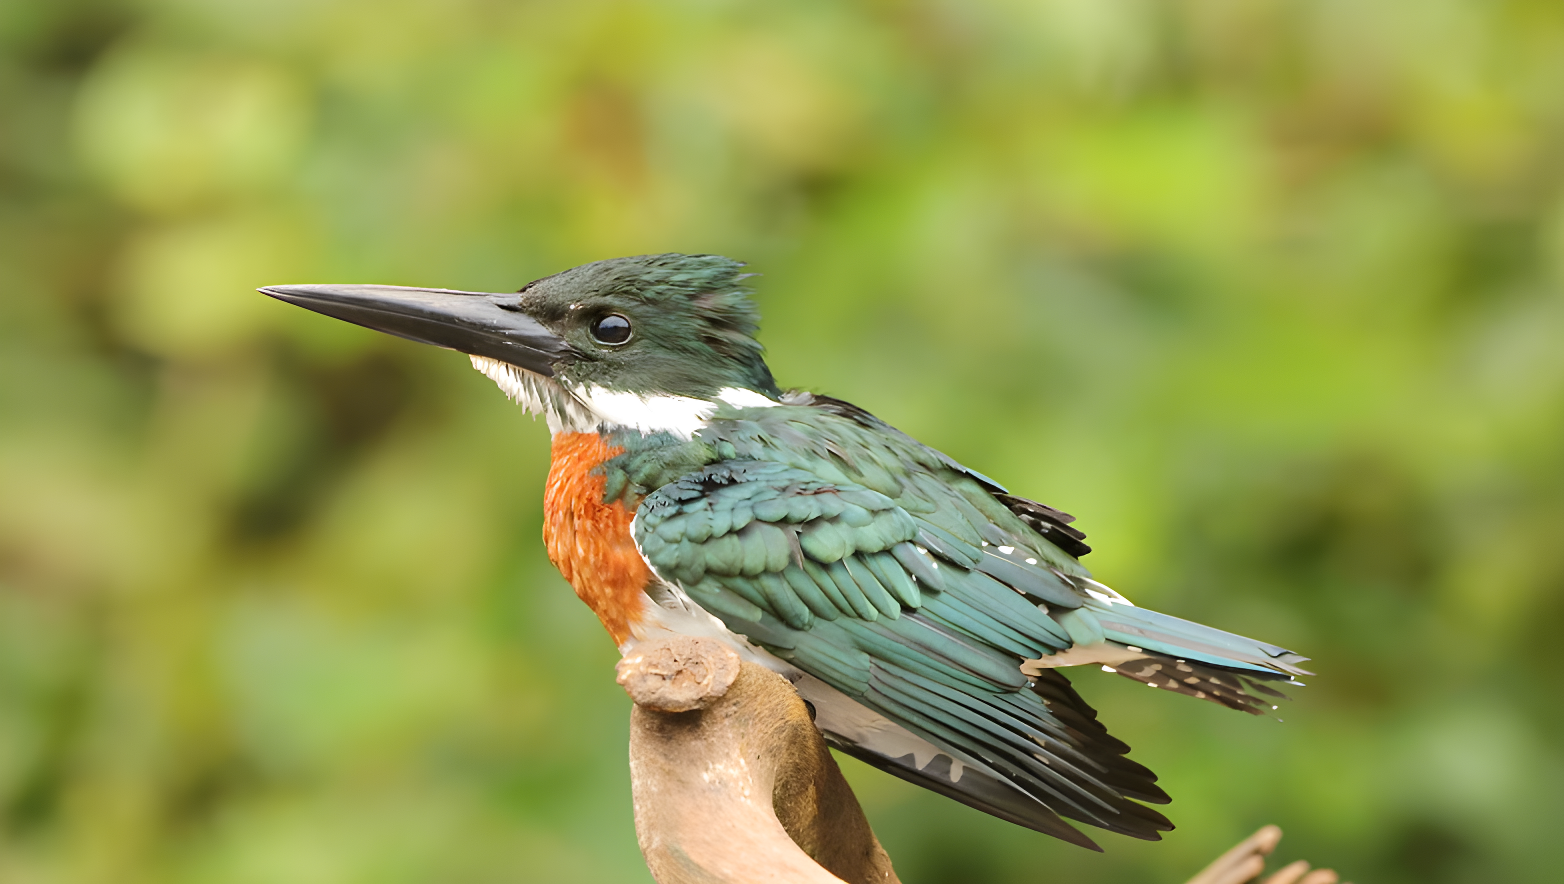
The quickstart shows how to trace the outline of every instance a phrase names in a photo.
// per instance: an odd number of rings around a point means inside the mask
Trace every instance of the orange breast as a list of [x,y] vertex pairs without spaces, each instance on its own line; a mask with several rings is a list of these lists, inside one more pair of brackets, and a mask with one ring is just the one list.
[[620,502],[602,503],[606,478],[591,471],[623,450],[605,443],[596,433],[559,433],[553,436],[551,468],[545,493],[544,541],[550,558],[578,595],[598,616],[618,646],[631,636],[633,626],[644,616],[644,589],[653,576],[633,543],[630,526],[635,513]]

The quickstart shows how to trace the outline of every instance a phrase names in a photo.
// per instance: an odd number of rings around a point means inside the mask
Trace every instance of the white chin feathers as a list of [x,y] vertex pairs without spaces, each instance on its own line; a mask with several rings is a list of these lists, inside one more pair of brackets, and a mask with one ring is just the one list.
[[605,426],[630,428],[645,434],[665,432],[687,439],[704,426],[723,403],[739,408],[771,407],[781,404],[752,390],[729,387],[720,391],[715,401],[667,394],[640,394],[591,386],[567,388],[553,380],[488,357],[470,356],[474,368],[492,380],[511,398],[532,414],[544,416],[552,432],[594,432]]
[[524,370],[499,360],[474,355],[470,357],[473,367],[496,383],[507,396],[533,415],[543,415],[552,433],[595,430],[599,422],[594,414],[553,380]]

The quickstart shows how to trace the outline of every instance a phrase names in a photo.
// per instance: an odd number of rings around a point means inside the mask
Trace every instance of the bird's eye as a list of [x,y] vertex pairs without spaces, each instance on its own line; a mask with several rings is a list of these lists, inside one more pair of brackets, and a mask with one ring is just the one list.
[[625,343],[631,338],[631,327],[628,319],[620,314],[609,314],[593,321],[590,327],[590,333],[595,340],[605,345],[620,345]]

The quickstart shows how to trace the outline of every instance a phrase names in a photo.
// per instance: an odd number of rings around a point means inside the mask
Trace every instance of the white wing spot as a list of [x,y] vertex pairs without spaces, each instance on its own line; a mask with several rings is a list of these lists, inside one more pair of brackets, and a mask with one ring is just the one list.
[[719,391],[717,398],[723,402],[738,408],[776,407],[782,404],[760,393],[743,388],[727,387]]

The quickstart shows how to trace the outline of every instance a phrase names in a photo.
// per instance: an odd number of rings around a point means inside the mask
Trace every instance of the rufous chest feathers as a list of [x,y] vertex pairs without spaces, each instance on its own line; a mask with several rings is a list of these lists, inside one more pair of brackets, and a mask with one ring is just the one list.
[[607,443],[597,433],[558,433],[553,436],[551,466],[545,493],[543,534],[549,557],[578,595],[598,616],[616,644],[622,646],[632,635],[634,626],[644,615],[644,589],[653,577],[635,545],[630,528],[635,514],[620,501],[603,503],[606,478],[593,470],[623,450]]

